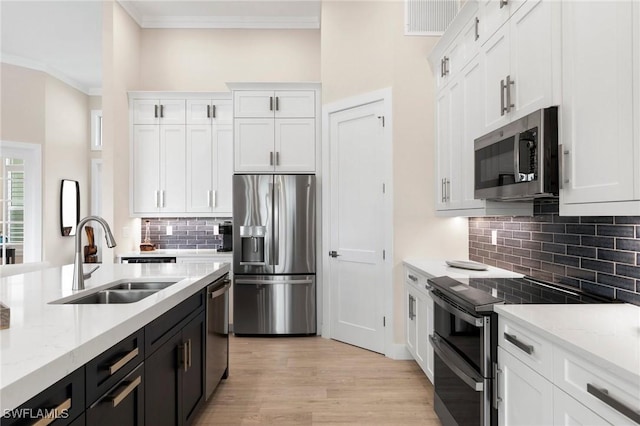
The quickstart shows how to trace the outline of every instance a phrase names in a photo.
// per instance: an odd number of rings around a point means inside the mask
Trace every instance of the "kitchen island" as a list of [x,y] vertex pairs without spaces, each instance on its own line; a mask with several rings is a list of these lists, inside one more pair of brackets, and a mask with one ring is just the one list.
[[[0,282],[0,300],[11,309],[11,327],[0,331],[0,409],[4,411],[14,408],[84,365],[117,343],[149,324],[230,271],[228,263],[194,264],[102,264],[85,282],[86,290],[72,291],[73,264],[4,278]],[[65,301],[109,287],[117,280],[148,280],[176,281],[176,283],[137,302],[117,304],[60,304],[59,300]]]

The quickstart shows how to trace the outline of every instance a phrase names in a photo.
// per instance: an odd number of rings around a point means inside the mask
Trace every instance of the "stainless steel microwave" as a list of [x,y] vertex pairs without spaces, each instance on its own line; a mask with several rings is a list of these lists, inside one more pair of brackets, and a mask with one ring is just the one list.
[[523,200],[537,198],[558,196],[558,107],[549,107],[532,113],[475,140],[474,159],[474,194],[476,199],[503,200]]

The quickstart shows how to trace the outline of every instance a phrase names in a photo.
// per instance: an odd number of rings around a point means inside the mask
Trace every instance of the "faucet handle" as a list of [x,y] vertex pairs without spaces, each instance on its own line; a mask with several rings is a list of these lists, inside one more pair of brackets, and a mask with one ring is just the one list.
[[86,279],[90,278],[93,272],[95,272],[100,266],[101,265],[96,265],[88,271],[85,272],[83,269],[83,278]]

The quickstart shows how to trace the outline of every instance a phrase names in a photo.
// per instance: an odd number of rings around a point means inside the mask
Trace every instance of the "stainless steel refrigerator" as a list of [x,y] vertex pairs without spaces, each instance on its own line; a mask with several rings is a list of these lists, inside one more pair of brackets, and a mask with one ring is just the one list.
[[316,234],[315,175],[233,175],[233,232],[234,314],[233,326],[235,334],[253,335],[290,334],[316,334],[316,262],[315,258]]

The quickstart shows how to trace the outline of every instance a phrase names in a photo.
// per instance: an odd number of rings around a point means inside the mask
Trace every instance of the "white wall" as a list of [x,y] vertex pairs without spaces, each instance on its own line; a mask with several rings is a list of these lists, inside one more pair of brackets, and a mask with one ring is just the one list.
[[8,141],[36,143],[42,145],[43,163],[42,183],[43,205],[42,223],[43,227],[42,237],[43,259],[55,266],[73,262],[73,238],[60,236],[59,210],[60,185],[61,179],[71,179],[79,181],[81,194],[81,215],[87,214],[90,195],[89,166],[89,143],[90,133],[88,96],[43,72],[6,64],[0,64],[1,110],[0,139]]
[[291,82],[310,81],[320,81],[320,32],[316,30],[288,30],[174,29],[158,30],[146,29],[141,32],[140,90],[215,91],[228,91],[227,82],[248,82],[283,81]]
[[444,219],[435,217],[434,128],[434,83],[426,57],[439,38],[432,37],[408,37],[403,35],[404,2],[358,1],[342,2],[322,2],[321,60],[323,96],[324,104],[366,92],[391,87],[393,99],[393,124],[394,256],[393,260],[394,312],[394,334],[396,343],[404,342],[404,310],[402,260],[409,257],[467,258],[468,221],[462,218]]

